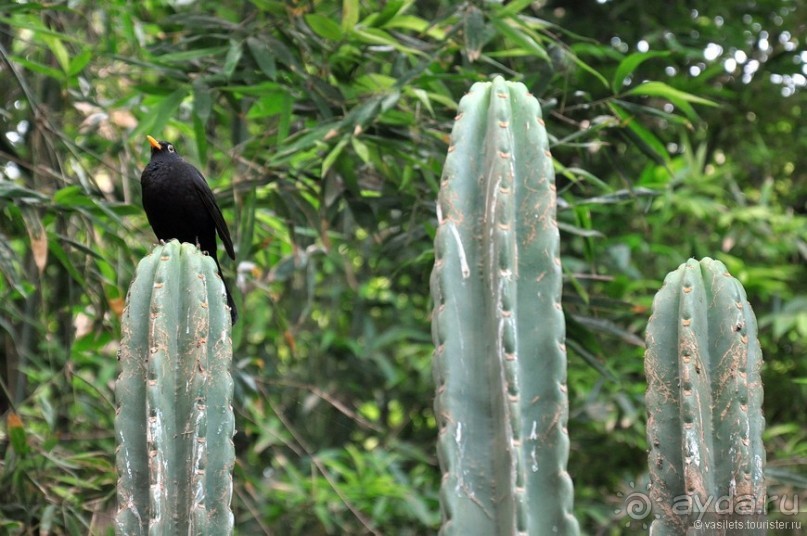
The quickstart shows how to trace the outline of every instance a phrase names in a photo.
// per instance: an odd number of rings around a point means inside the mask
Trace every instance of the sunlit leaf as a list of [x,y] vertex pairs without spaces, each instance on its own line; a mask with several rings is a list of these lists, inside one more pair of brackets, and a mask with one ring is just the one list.
[[93,54],[91,48],[85,48],[78,54],[71,59],[70,58],[69,68],[67,74],[70,76],[74,76],[80,73],[89,63],[93,59]]
[[424,19],[411,15],[400,15],[389,21],[384,27],[386,29],[391,29],[408,30],[416,32],[425,32],[428,36],[438,40],[445,39],[445,32],[439,27],[431,24]]
[[64,74],[57,69],[26,58],[16,56],[13,57],[13,61],[31,71],[45,75],[58,80],[64,78]]
[[366,144],[357,137],[353,135],[350,140],[353,148],[356,153],[361,159],[365,164],[370,164],[370,153],[369,149]]
[[663,82],[655,81],[642,83],[642,84],[628,91],[629,94],[643,95],[648,96],[656,96],[666,98],[672,101],[681,100],[698,104],[713,106],[719,106],[715,102],[674,88]]
[[290,99],[287,93],[283,91],[277,91],[275,92],[267,92],[254,103],[250,108],[247,117],[253,119],[267,117],[279,114],[288,109],[289,105]]
[[626,94],[644,96],[657,97],[666,99],[679,108],[691,119],[697,118],[697,115],[690,103],[712,106],[719,106],[715,102],[674,88],[663,82],[655,81],[649,81],[642,84],[629,90]]
[[331,167],[349,141],[349,137],[343,137],[331,150],[322,161],[322,164],[320,176],[324,178],[328,171]]
[[342,0],[342,15],[341,28],[345,31],[350,31],[358,23],[360,6],[358,0]]
[[305,20],[308,25],[316,34],[325,39],[333,41],[338,41],[342,39],[343,28],[336,22],[330,18],[317,14],[313,13],[305,16]]
[[419,56],[424,55],[424,52],[408,46],[402,45],[400,41],[396,39],[387,32],[377,28],[359,28],[353,33],[364,43],[376,45],[385,45],[404,53]]
[[70,55],[59,37],[51,35],[43,36],[43,40],[48,46],[62,69],[66,73],[68,73],[70,69]]
[[391,20],[401,15],[405,9],[411,2],[404,0],[392,0],[385,3],[380,11],[380,12],[369,14],[363,23],[374,26],[381,27],[388,23]]
[[434,110],[431,103],[430,95],[426,90],[416,88],[412,90],[412,94],[425,106],[428,111],[430,115],[434,116],[435,114]]
[[510,16],[515,15],[521,12],[535,2],[532,0],[513,0],[506,3],[506,4],[498,13],[502,15],[508,15]]
[[228,79],[231,77],[243,54],[243,48],[241,43],[236,41],[231,41],[229,49],[224,61],[223,72]]
[[169,120],[173,118],[177,109],[187,95],[188,90],[184,87],[175,91],[166,97],[162,98],[157,106],[148,112],[131,134],[131,138],[138,139],[144,138],[146,134],[158,137]]

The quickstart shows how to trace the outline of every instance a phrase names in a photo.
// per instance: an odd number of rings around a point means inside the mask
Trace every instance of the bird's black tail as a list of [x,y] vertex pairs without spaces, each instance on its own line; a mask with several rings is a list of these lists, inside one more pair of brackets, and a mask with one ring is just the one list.
[[233,326],[235,324],[238,318],[238,312],[236,306],[229,288],[225,282],[224,284],[226,293],[227,303],[230,309],[231,317]]
[[230,309],[232,325],[236,325],[235,324],[238,318],[238,312],[232,295],[230,291],[229,287],[224,279],[220,265],[216,256],[213,256],[215,261],[218,269],[218,273],[224,285],[226,293],[227,304]]

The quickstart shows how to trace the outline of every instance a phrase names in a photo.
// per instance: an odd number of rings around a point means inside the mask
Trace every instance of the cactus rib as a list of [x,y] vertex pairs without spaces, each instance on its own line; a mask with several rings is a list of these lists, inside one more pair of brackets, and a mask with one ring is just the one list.
[[234,464],[231,360],[230,321],[226,306],[225,291],[213,259],[202,254],[195,246],[171,241],[141,261],[128,295],[122,328],[124,335],[119,356],[121,371],[116,386],[118,406],[116,419],[118,484],[118,509],[116,528],[118,534],[228,534],[232,532],[233,516],[229,507],[232,491],[232,469]]
[[435,405],[439,425],[438,452],[444,474],[441,492],[444,534],[577,534],[578,528],[572,513],[572,482],[565,468],[568,456],[565,327],[561,304],[561,275],[553,166],[539,105],[523,84],[506,82],[498,76],[492,83],[476,83],[460,103],[441,182],[432,287],[435,306],[433,317],[434,367],[437,390]]
[[737,502],[744,500],[758,515],[764,511],[765,491],[764,473],[765,451],[762,442],[764,423],[761,408],[763,394],[760,376],[762,361],[755,318],[741,284],[731,276],[721,262],[706,258],[698,262],[692,258],[666,277],[662,288],[656,295],[646,337],[645,371],[648,381],[646,400],[648,415],[647,433],[650,446],[649,461],[651,481],[651,496],[658,519],[651,525],[651,534],[683,534],[704,511],[713,513],[718,500]]

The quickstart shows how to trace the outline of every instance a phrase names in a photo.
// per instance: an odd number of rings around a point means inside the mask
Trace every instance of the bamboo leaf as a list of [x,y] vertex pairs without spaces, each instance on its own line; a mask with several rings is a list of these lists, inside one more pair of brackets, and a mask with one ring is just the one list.
[[710,106],[719,106],[715,102],[674,88],[665,83],[656,81],[650,81],[642,84],[634,88],[627,92],[628,95],[634,95],[663,98],[666,99],[679,108],[689,118],[693,120],[697,119],[697,114],[691,104],[698,104]]
[[339,156],[344,148],[348,142],[348,137],[343,137],[334,147],[323,160],[321,172],[320,176],[324,178],[330,168]]
[[654,134],[639,123],[633,115],[629,114],[612,102],[609,106],[612,110],[627,128],[625,134],[646,154],[662,165],[669,162],[669,155],[664,145]]
[[305,16],[305,21],[314,33],[323,38],[332,41],[338,41],[342,39],[343,35],[343,28],[330,18],[317,14],[313,13]]
[[348,32],[352,30],[359,21],[360,8],[358,0],[343,0],[342,7],[342,14],[341,29],[346,32]]
[[229,49],[224,62],[223,71],[227,79],[231,78],[233,73],[239,62],[243,53],[243,50],[241,42],[231,40]]
[[51,35],[43,35],[43,41],[47,44],[63,71],[63,72],[68,73],[70,68],[70,63],[69,54],[61,39],[58,37]]
[[277,75],[277,70],[274,56],[267,44],[263,41],[254,37],[247,37],[246,42],[252,56],[259,68],[269,79],[274,80]]
[[21,212],[30,241],[30,245],[34,260],[40,275],[44,272],[48,257],[48,237],[37,210],[28,206],[22,206]]
[[682,101],[711,106],[719,106],[715,102],[674,88],[663,82],[653,81],[646,82],[628,91],[628,94],[659,97],[666,98],[672,102],[678,101]]
[[87,48],[71,59],[69,64],[68,75],[70,76],[74,76],[78,75],[91,60],[93,56],[92,49]]
[[625,79],[630,75],[643,63],[648,60],[659,57],[667,57],[669,54],[665,52],[647,52],[645,53],[635,53],[630,55],[623,59],[617,67],[612,82],[612,88],[615,93],[622,87]]
[[148,133],[153,133],[150,135],[156,135],[161,132],[170,119],[174,116],[177,109],[180,105],[187,94],[185,87],[177,90],[160,100],[159,104],[146,114],[144,118],[133,131],[130,137],[135,139],[139,139],[143,137]]

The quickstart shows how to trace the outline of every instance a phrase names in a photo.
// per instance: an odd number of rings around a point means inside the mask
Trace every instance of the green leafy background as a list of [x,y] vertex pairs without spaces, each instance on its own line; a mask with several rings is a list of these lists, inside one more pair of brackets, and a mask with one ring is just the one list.
[[114,383],[122,306],[134,268],[155,240],[141,209],[138,177],[148,158],[147,134],[170,141],[208,177],[235,237],[238,259],[224,266],[226,277],[236,280],[242,318],[234,332],[238,460],[233,505],[240,534],[432,534],[439,528],[428,283],[432,262],[436,193],[456,105],[471,84],[497,74],[525,83],[543,107],[557,169],[568,337],[571,457],[576,514],[587,534],[632,534],[642,524],[625,517],[623,497],[647,483],[642,340],[652,297],[666,274],[691,256],[719,258],[745,286],[761,326],[769,494],[807,499],[807,359],[807,165],[805,12],[796,0],[685,2],[592,0],[485,2],[378,0],[92,2],[0,3],[0,410],[5,417],[0,440],[0,531],[12,534],[107,534],[115,508]]

